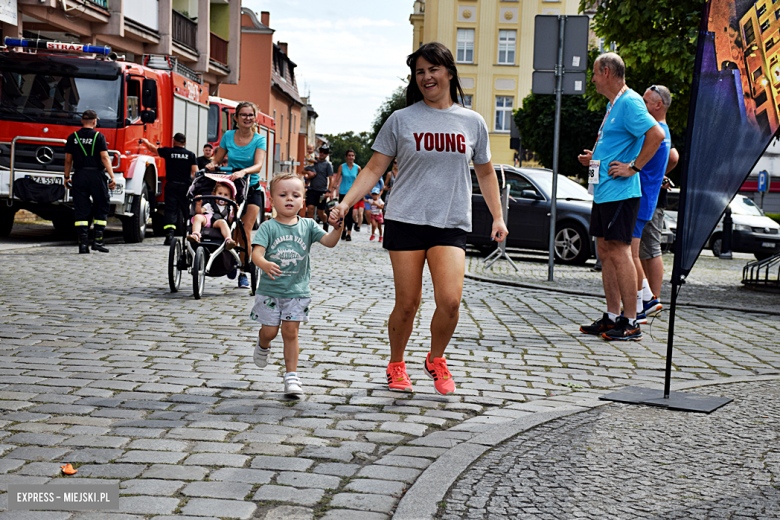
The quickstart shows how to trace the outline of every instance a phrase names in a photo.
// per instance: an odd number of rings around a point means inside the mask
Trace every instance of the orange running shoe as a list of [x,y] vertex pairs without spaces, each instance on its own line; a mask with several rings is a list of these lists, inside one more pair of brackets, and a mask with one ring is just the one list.
[[429,352],[424,363],[425,372],[430,378],[434,380],[435,391],[441,395],[447,395],[454,394],[455,390],[455,385],[450,372],[447,367],[446,360],[444,357],[438,358],[434,358],[432,364],[429,362],[430,356]]
[[389,363],[386,371],[388,384],[389,389],[393,391],[409,392],[413,392],[412,384],[407,374],[405,362],[401,362],[393,363]]

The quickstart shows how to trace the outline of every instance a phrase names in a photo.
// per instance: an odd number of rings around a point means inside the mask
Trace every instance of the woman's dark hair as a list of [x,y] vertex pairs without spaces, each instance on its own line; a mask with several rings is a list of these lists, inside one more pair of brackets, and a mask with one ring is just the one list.
[[450,95],[453,103],[459,103],[464,95],[459,79],[455,61],[451,52],[447,47],[438,42],[433,42],[423,45],[407,57],[407,63],[411,72],[411,79],[406,91],[406,105],[410,106],[423,99],[423,95],[418,86],[416,80],[416,66],[418,58],[422,57],[432,64],[442,66],[453,76],[450,82]]
[[356,153],[355,150],[350,148],[351,149],[347,149],[345,153],[345,158],[349,153],[353,153],[356,157]]

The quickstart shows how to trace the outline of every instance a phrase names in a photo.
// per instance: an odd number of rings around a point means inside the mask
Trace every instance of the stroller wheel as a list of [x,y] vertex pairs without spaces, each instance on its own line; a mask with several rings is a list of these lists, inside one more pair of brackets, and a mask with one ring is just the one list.
[[181,243],[178,238],[174,238],[169,250],[168,267],[168,276],[169,286],[172,293],[178,291],[181,281],[182,272],[179,268],[179,260],[182,255],[182,248]]
[[192,268],[193,282],[193,294],[196,299],[201,299],[204,290],[206,261],[207,252],[202,246],[197,248]]

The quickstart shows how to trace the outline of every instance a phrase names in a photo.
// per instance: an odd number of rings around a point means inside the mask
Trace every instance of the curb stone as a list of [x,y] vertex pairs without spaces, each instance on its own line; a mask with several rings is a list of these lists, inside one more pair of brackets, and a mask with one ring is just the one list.
[[[559,407],[551,411],[539,412],[497,426],[449,449],[421,474],[402,498],[391,520],[432,520],[438,509],[438,505],[444,498],[451,487],[469,466],[490,449],[515,436],[532,428],[556,419],[612,403],[595,399],[588,399]],[[678,383],[672,384],[672,390],[676,391],[707,386],[749,382],[767,381],[780,379],[780,374],[759,376],[718,378],[713,380]]]
[[[595,294],[591,292],[579,291],[572,289],[568,289],[544,286],[545,285],[510,281],[475,275],[466,272],[465,278],[475,281],[511,287],[553,292],[597,299],[604,299],[605,295],[601,293]],[[683,302],[677,304],[681,307],[693,307],[717,310],[727,310],[732,311],[757,313],[771,315],[780,316],[780,311],[767,310],[763,310],[755,308],[737,307],[732,307],[699,302]]]

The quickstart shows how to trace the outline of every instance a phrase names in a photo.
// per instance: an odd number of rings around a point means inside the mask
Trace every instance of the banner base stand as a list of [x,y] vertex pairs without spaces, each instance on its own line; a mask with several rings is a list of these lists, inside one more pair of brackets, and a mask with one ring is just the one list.
[[668,398],[664,398],[664,391],[640,387],[627,387],[600,397],[601,400],[632,404],[638,404],[661,407],[673,410],[706,413],[710,413],[733,401],[733,399],[715,396],[685,393],[681,392],[670,392]]

